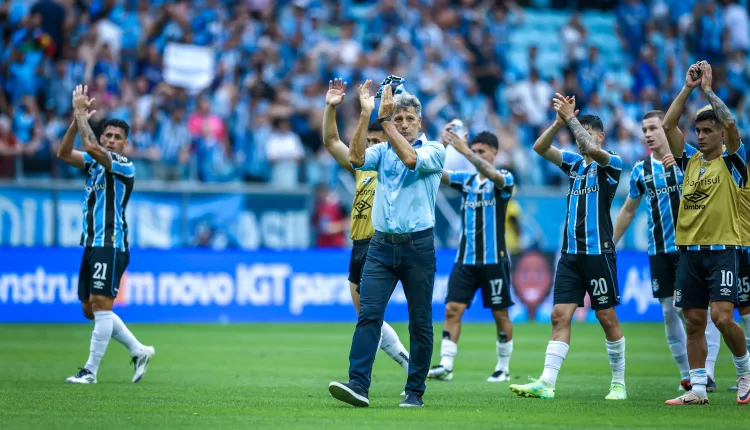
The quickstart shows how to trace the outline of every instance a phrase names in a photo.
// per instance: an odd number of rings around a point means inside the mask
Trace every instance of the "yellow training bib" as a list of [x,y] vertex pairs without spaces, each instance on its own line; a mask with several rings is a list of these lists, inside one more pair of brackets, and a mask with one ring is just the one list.
[[740,245],[738,199],[740,191],[731,174],[722,156],[710,161],[704,161],[700,152],[696,152],[690,159],[685,170],[683,189],[676,232],[676,242],[678,246],[693,245],[719,245],[736,246]]
[[[741,241],[741,245],[745,247],[750,247],[750,183],[748,183],[740,192],[738,204],[739,224]],[[748,169],[750,175],[750,166]]]
[[350,228],[350,238],[353,240],[359,240],[370,239],[374,234],[374,229],[372,225],[372,207],[374,200],[377,181],[377,172],[373,171],[355,171],[356,188],[352,206]]

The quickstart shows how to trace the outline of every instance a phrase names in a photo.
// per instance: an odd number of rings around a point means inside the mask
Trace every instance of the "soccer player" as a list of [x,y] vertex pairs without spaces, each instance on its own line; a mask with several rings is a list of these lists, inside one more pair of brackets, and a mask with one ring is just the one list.
[[[87,121],[96,111],[88,112],[94,100],[88,98],[87,87],[78,85],[73,93],[73,106],[75,118],[65,135],[58,150],[58,158],[71,165],[85,170],[88,176],[86,183],[83,211],[83,229],[81,245],[85,246],[79,274],[78,296],[81,301],[84,315],[94,322],[88,361],[78,373],[66,379],[67,383],[90,384],[97,383],[97,372],[111,337],[129,349],[134,367],[133,383],[139,382],[146,372],[148,363],[155,354],[154,347],[142,345],[112,310],[113,303],[118,291],[120,280],[129,262],[129,254],[125,210],[134,185],[135,170],[131,161],[120,155],[127,142],[129,127],[123,120],[111,119],[104,122],[99,142]],[[76,133],[80,133],[85,153],[73,149]]]
[[687,356],[687,340],[684,327],[675,307],[673,299],[679,254],[675,240],[675,232],[683,179],[683,173],[677,166],[668,144],[662,125],[665,113],[657,110],[646,113],[642,121],[642,130],[648,147],[653,153],[646,158],[636,163],[631,173],[629,194],[616,221],[614,229],[614,241],[616,245],[630,226],[644,195],[647,195],[649,256],[653,297],[659,300],[663,313],[668,344],[681,376],[680,389],[690,390],[690,368]]
[[[666,401],[667,405],[708,405],[706,360],[707,356],[705,334],[709,304],[712,319],[733,355],[738,378],[737,402],[741,404],[750,402],[750,360],[741,327],[732,318],[737,299],[737,260],[740,243],[738,201],[740,190],[747,181],[746,159],[734,118],[727,107],[712,91],[712,70],[707,62],[699,62],[688,69],[685,85],[667,112],[663,124],[671,150],[684,174],[683,192],[676,231],[676,242],[681,251],[678,269],[675,299],[676,306],[683,308],[686,320],[687,346],[692,389],[679,397]],[[700,112],[694,120],[699,149],[686,144],[681,132],[677,126],[686,101],[693,89],[700,85],[712,108]]]
[[[539,379],[529,384],[510,386],[511,391],[520,396],[550,399],[555,396],[555,385],[559,371],[569,349],[572,318],[577,308],[583,306],[585,294],[589,294],[591,305],[604,331],[612,376],[609,394],[604,398],[612,400],[626,400],[625,371],[625,340],[614,308],[620,301],[616,267],[616,258],[610,209],[621,176],[622,160],[617,154],[601,149],[604,138],[602,121],[596,116],[584,115],[578,121],[575,110],[575,99],[558,94],[552,101],[557,114],[554,122],[535,143],[534,150],[546,159],[559,166],[569,178],[568,204],[561,256],[557,268],[554,286],[554,306],[552,314],[552,336],[547,348],[543,374]],[[551,145],[554,135],[566,123],[576,140],[580,154],[557,149]]]
[[513,305],[510,293],[510,263],[505,244],[505,230],[506,208],[512,194],[514,183],[512,174],[506,170],[496,170],[493,163],[498,153],[498,138],[487,130],[476,136],[469,142],[447,129],[443,134],[443,142],[451,144],[477,168],[477,173],[448,171],[443,171],[441,181],[462,193],[461,214],[462,218],[459,248],[449,280],[446,299],[445,318],[441,348],[441,362],[429,371],[428,378],[449,381],[453,379],[453,366],[461,329],[461,319],[464,312],[470,305],[477,289],[481,289],[484,308],[491,308],[497,330],[496,348],[498,359],[494,372],[488,377],[487,382],[503,382],[509,380],[509,363],[513,347],[511,322],[508,313],[508,308]]
[[[325,147],[341,167],[355,175],[356,187],[351,214],[350,234],[353,244],[349,268],[349,277],[351,296],[358,315],[360,310],[360,299],[359,285],[370,242],[374,232],[371,216],[377,181],[377,171],[355,171],[349,160],[349,148],[340,140],[336,120],[336,107],[344,101],[346,85],[341,79],[335,79],[329,86],[326,96],[326,105],[324,113],[322,133]],[[362,106],[361,114],[352,140],[365,139],[368,147],[388,140],[380,123],[376,121],[368,124],[371,113],[374,108],[374,98],[368,94],[372,82],[368,80],[360,87],[359,95]],[[379,347],[408,372],[409,354],[403,345],[394,329],[387,323],[383,321]]]

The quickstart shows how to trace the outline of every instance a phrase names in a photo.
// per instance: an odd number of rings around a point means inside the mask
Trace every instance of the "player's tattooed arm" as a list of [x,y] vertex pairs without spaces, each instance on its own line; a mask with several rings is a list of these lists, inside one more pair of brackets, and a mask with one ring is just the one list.
[[110,171],[112,166],[112,160],[110,155],[99,143],[88,121],[89,117],[88,110],[94,100],[88,98],[87,90],[87,86],[78,85],[73,93],[73,106],[75,119],[78,129],[85,151],[108,171]]
[[[555,119],[554,123],[546,130],[542,134],[536,141],[533,146],[534,151],[549,161],[558,166],[561,166],[563,161],[562,152],[557,148],[552,145],[555,136],[559,130],[561,128],[565,126],[565,122],[558,112]],[[564,99],[575,107],[575,102],[574,97],[568,97]],[[574,115],[578,114],[578,110],[574,110]]]
[[719,97],[713,92],[711,87],[712,83],[712,70],[710,64],[704,61],[700,63],[701,76],[701,87],[706,97],[720,121],[725,129],[724,142],[729,153],[734,153],[739,149],[740,141],[739,131],[738,131],[735,120],[729,109]]
[[75,137],[78,132],[77,120],[73,120],[62,139],[57,151],[57,157],[68,164],[80,169],[84,169],[85,165],[84,157],[82,152],[74,149]]
[[610,159],[610,154],[602,149],[598,147],[594,139],[584,127],[580,123],[575,116],[571,116],[566,121],[570,130],[573,135],[581,154],[590,157],[601,166],[605,166],[609,165]]
[[455,149],[470,161],[481,175],[490,180],[494,183],[497,188],[505,188],[505,177],[490,163],[481,158],[470,149],[466,140],[449,130],[446,130],[443,135],[443,141],[447,142],[452,145]]

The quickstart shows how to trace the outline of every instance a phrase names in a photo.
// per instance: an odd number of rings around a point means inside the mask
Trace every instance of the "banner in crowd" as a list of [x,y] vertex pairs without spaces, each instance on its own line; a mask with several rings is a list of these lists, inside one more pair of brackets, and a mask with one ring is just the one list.
[[[171,250],[140,250],[131,252],[130,265],[121,283],[114,310],[126,321],[164,323],[298,322],[355,322],[356,315],[351,302],[348,279],[349,250],[222,252],[194,249]],[[83,322],[77,291],[79,265],[83,250],[71,248],[0,248],[0,322]],[[557,254],[530,251],[513,257],[511,294],[515,305],[509,309],[514,322],[548,322],[552,307],[552,290]],[[623,252],[618,255],[618,274],[621,303],[617,310],[620,321],[658,321],[662,318],[659,304],[652,296],[647,256],[643,253]],[[455,253],[450,251],[439,251],[432,311],[437,322],[444,318],[444,300]],[[408,317],[405,297],[399,284],[385,313],[388,321],[406,321]],[[465,317],[465,321],[492,321],[490,312],[482,306],[481,296],[477,295]],[[586,306],[576,316],[577,320],[595,321],[594,315]]]
[[[315,244],[315,233],[311,230],[312,197],[304,194],[236,193],[209,194],[205,193],[155,192],[140,192],[132,194],[126,214],[129,227],[129,239],[132,248],[147,248],[170,249],[184,247],[206,247],[216,249],[232,248],[247,250],[269,249],[278,250],[307,249]],[[50,246],[73,247],[78,245],[82,229],[83,191],[58,191],[0,187],[0,246]],[[520,195],[513,198],[520,206],[521,248],[555,252],[560,250],[567,198],[561,195],[539,196]],[[620,243],[620,248],[647,251],[647,214],[642,209],[636,216],[631,227]],[[436,214],[436,241],[442,247],[453,248],[457,247],[459,217],[447,218],[441,209]],[[622,198],[616,198],[612,210],[612,219],[615,220],[623,202]],[[456,211],[461,199],[454,196],[449,198],[450,210]]]
[[[248,250],[264,249],[285,250],[309,248],[312,239],[310,230],[311,208],[310,197],[304,194],[236,193],[215,194],[168,192],[133,192],[125,212],[129,230],[128,238],[132,248],[148,248],[169,249],[183,247],[236,248]],[[59,191],[0,187],[0,246],[24,247],[45,246],[78,247],[82,230],[83,191]]]

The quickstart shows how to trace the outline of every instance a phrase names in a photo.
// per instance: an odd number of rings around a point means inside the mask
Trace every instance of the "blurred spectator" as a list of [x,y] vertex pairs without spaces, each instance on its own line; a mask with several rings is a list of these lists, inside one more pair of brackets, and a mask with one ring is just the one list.
[[316,187],[316,201],[313,221],[313,225],[316,231],[316,246],[321,248],[336,247],[344,247],[346,243],[346,233],[348,225],[346,214],[346,210],[342,205],[337,195],[329,191],[326,186],[321,184]]
[[270,183],[275,187],[287,189],[293,189],[298,185],[300,172],[300,163],[304,156],[304,150],[299,136],[292,131],[289,118],[278,118],[273,120],[273,127],[266,144],[267,148],[266,156],[270,166]]
[[[320,128],[325,82],[339,76],[349,83],[349,96],[336,114],[343,141],[349,142],[359,113],[355,88],[367,78],[377,82],[392,73],[405,77],[407,89],[422,99],[425,112],[422,131],[435,140],[446,121],[461,117],[471,137],[484,129],[497,133],[505,150],[496,163],[512,168],[520,185],[559,185],[560,174],[539,163],[530,146],[553,118],[549,102],[555,90],[576,96],[578,107],[602,117],[609,142],[640,140],[640,116],[650,108],[666,110],[683,84],[686,69],[694,60],[709,59],[714,67],[714,89],[734,111],[746,142],[750,120],[749,25],[746,2],[727,0],[579,0],[575,13],[567,0],[522,2],[523,10],[514,1],[364,0],[339,2],[331,0],[250,1],[216,0],[99,0],[88,2],[54,0],[18,1],[0,3],[0,20],[4,36],[0,48],[0,113],[5,115],[14,144],[5,143],[2,152],[18,154],[14,174],[78,177],[78,172],[49,159],[70,122],[70,94],[76,84],[85,83],[96,100],[97,122],[114,115],[132,123],[130,155],[138,165],[139,178],[222,182],[242,180],[292,188],[301,183],[336,185],[336,166],[321,146]],[[184,74],[199,61],[188,56],[164,63],[165,51],[170,44],[186,44],[213,52],[214,75],[188,89],[173,85],[175,74]],[[691,113],[707,102],[699,95],[690,99],[681,124],[687,139],[692,139]],[[561,141],[569,146],[569,135],[562,134]]]
[[4,116],[0,116],[0,178],[9,178],[15,176],[15,156],[21,153],[20,148],[14,135],[11,130],[11,124],[9,119]]

